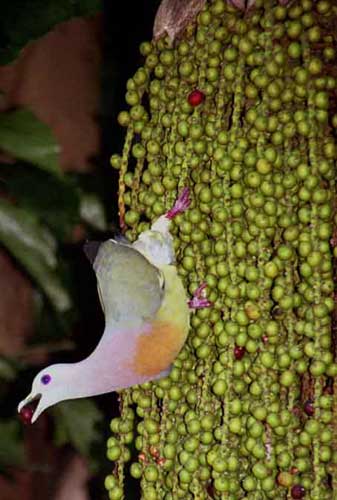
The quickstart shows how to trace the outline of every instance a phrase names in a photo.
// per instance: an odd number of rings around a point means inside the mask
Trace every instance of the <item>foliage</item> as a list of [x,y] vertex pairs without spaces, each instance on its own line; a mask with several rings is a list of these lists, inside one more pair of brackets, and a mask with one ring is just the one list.
[[93,442],[99,440],[100,436],[96,426],[102,419],[102,415],[94,405],[91,400],[79,399],[58,404],[52,411],[55,418],[55,443],[60,446],[69,442],[83,455],[90,456],[90,448]]
[[[64,249],[71,246],[74,230],[80,226],[87,236],[92,231],[101,231],[106,229],[105,211],[99,194],[88,188],[88,176],[65,175],[60,170],[58,154],[59,147],[49,128],[28,110],[18,110],[0,115],[0,146],[6,153],[1,164],[0,219],[0,242],[29,276],[35,289],[35,302],[36,332],[44,333],[34,337],[33,343],[52,351],[54,344],[69,335],[79,314],[75,293],[73,269]],[[92,401],[65,402],[52,414],[55,418],[55,442],[58,446],[69,442],[82,453],[90,456],[90,446],[101,437],[95,426],[103,416]],[[0,432],[7,437],[2,442],[0,457],[0,471],[11,465],[19,465],[25,461],[19,423],[5,414],[0,419]],[[19,359],[9,360],[1,357],[0,366],[1,395],[8,398],[17,381],[31,367]],[[32,380],[27,377],[27,384]]]
[[54,138],[49,128],[35,117],[29,110],[18,110],[10,113],[3,113],[0,117],[0,147],[5,151],[13,155],[18,159],[22,159],[30,162],[36,166],[52,173],[60,173],[58,162],[58,157],[59,147]]
[[1,436],[0,459],[0,473],[6,472],[6,467],[14,464],[17,465],[21,465],[24,460],[24,450],[22,441],[20,437],[20,426],[19,422],[7,419],[0,419],[0,432]]
[[[16,110],[10,113],[1,114],[0,119],[7,127],[0,128],[0,149],[11,155],[11,162],[1,160],[0,195],[1,202],[11,214],[11,226],[16,224],[15,214],[19,213],[40,231],[34,243],[42,236],[42,245],[47,243],[55,268],[44,258],[44,265],[57,283],[56,288],[69,300],[69,308],[61,313],[56,297],[46,293],[45,282],[38,268],[28,268],[25,260],[38,251],[35,247],[27,247],[28,256],[24,257],[22,249],[27,241],[21,241],[19,231],[10,236],[17,239],[20,255],[13,255],[6,232],[0,242],[15,259],[17,264],[31,277],[34,287],[35,334],[26,351],[33,352],[43,349],[59,360],[61,354],[71,359],[76,337],[68,338],[75,328],[81,329],[81,348],[85,351],[95,343],[94,335],[83,335],[83,325],[90,334],[90,327],[97,327],[97,320],[92,318],[96,294],[93,274],[81,262],[86,260],[78,244],[74,243],[74,234],[79,228],[84,238],[106,230],[105,208],[114,204],[112,196],[103,207],[107,189],[101,174],[89,175],[62,175],[58,162],[58,147],[49,130],[27,110]],[[160,0],[132,2],[132,16],[130,16],[130,2],[119,3],[117,15],[115,2],[102,2],[94,0],[13,0],[2,5],[0,24],[0,65],[14,61],[26,44],[45,34],[57,24],[73,17],[94,15],[104,4],[105,46],[100,120],[103,131],[102,149],[105,156],[101,163],[107,165],[111,149],[120,145],[121,133],[113,124],[112,116],[117,112],[121,98],[124,94],[124,83],[139,57],[136,48],[138,41],[150,36],[154,14]],[[29,389],[30,382],[38,369],[22,352],[14,359],[0,357],[0,399],[7,402],[1,406],[0,420],[1,450],[5,451],[0,456],[0,474],[11,465],[22,464],[22,427],[14,422],[17,402]],[[96,430],[99,419],[96,400],[68,402],[49,413],[56,442],[61,446],[68,442],[77,449],[90,454],[91,464],[96,453],[101,459],[103,448]],[[107,395],[107,414],[118,405],[110,402],[113,396]],[[100,493],[100,477],[95,485],[95,499]],[[73,418],[81,432],[75,436]],[[105,465],[100,462],[100,473],[104,472]],[[99,401],[102,408],[105,400],[104,395]],[[79,434],[86,444],[79,443]],[[88,298],[89,288],[93,295]],[[5,441],[2,430],[7,433]],[[126,28],[130,35],[125,37]]]
[[98,0],[60,0],[56,2],[55,0],[13,0],[9,2],[3,2],[0,20],[0,64],[6,64],[10,62],[18,56],[19,52],[28,42],[42,36],[50,30],[57,24],[75,17],[92,15],[98,12],[101,8],[101,2]]

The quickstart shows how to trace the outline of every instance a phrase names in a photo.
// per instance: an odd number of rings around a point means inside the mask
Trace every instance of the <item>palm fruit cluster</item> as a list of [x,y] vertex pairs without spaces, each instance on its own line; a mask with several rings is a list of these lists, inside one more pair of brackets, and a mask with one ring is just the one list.
[[250,13],[244,13],[220,0],[208,1],[181,38],[172,44],[167,37],[139,46],[145,62],[127,82],[126,102],[129,107],[117,119],[127,132],[122,153],[111,158],[112,167],[119,169],[119,206],[121,223],[129,240],[134,240],[150,223],[170,208],[181,189],[189,186],[192,202],[190,209],[175,218],[172,224],[178,269],[190,295],[202,281],[207,283],[207,296],[213,306],[192,313],[190,334],[168,377],[120,393],[120,417],[112,420],[107,456],[115,465],[105,484],[110,500],[124,499],[130,475],[139,481],[140,497],[145,500],[212,499],[240,500],[289,499],[333,500],[337,495],[336,444],[337,405],[333,395],[337,367],[334,359],[335,341],[332,321],[334,305],[334,221],[337,116],[335,112],[337,80],[336,64],[337,12],[333,0],[301,0],[284,7],[274,0],[257,1]]

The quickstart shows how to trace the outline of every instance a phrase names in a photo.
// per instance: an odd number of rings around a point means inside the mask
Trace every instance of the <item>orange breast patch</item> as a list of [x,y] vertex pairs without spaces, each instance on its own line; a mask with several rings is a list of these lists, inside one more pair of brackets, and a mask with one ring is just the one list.
[[185,340],[185,333],[182,328],[179,328],[175,325],[169,324],[165,322],[155,322],[150,331],[140,335],[137,341],[135,356],[132,365],[133,370],[138,374],[144,376],[153,376],[165,369],[171,364],[179,352]]

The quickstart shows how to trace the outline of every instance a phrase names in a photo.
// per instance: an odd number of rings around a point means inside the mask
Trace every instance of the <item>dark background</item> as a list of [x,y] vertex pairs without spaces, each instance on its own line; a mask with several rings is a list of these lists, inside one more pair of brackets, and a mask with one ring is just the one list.
[[[16,414],[17,403],[30,392],[31,381],[40,369],[54,362],[73,362],[85,358],[96,346],[103,330],[104,320],[98,300],[94,274],[82,251],[83,242],[87,239],[105,239],[118,230],[116,209],[117,191],[117,176],[109,164],[109,157],[122,149],[124,130],[117,125],[116,118],[119,111],[125,108],[124,98],[126,81],[142,62],[138,47],[142,41],[151,39],[153,20],[160,0],[119,1],[75,0],[14,0],[3,5],[0,23],[0,198],[14,223],[22,224],[26,213],[39,225],[37,232],[47,230],[55,240],[55,256],[57,267],[53,275],[59,287],[69,296],[70,307],[64,312],[47,293],[46,281],[50,275],[31,271],[35,249],[21,248],[22,232],[8,234],[1,228],[4,215],[0,206],[0,305],[0,499],[46,500],[83,500],[107,498],[103,479],[113,466],[106,458],[106,440],[109,435],[109,421],[118,411],[117,395],[110,394],[48,410],[33,426],[23,426]],[[16,139],[13,149],[8,151],[4,137],[7,132],[1,121],[1,117],[13,117],[19,110],[28,110],[46,129],[40,134],[52,132],[55,142],[63,148],[57,160],[61,178],[18,151],[22,136],[16,119],[11,132]],[[100,211],[95,220],[82,216],[81,208],[88,193],[93,198]],[[134,498],[138,497],[130,481],[128,496]],[[32,127],[29,115],[25,127]]]

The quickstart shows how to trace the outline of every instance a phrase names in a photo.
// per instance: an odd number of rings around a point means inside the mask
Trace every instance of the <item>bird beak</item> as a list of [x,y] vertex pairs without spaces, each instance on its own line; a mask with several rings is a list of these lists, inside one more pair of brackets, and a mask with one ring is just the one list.
[[18,413],[20,413],[25,406],[37,401],[37,403],[30,421],[31,424],[35,422],[43,410],[42,403],[41,405],[42,396],[43,395],[39,394],[30,393],[25,399],[20,402],[17,408]]

